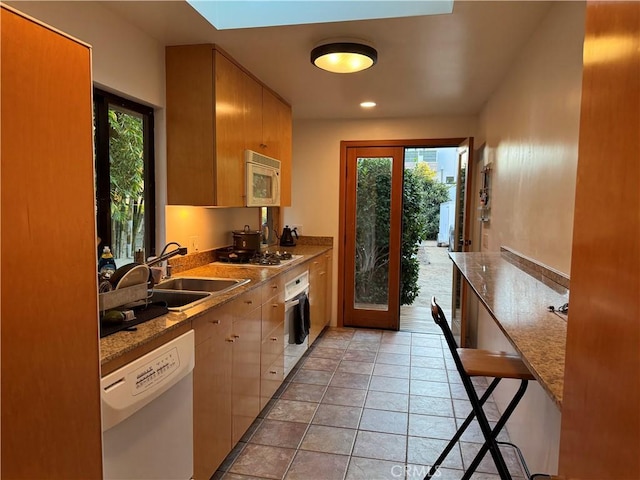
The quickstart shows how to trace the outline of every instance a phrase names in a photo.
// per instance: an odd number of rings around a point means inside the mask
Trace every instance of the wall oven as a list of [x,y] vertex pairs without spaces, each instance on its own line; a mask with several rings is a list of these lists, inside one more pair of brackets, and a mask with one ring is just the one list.
[[285,350],[285,365],[284,372],[286,377],[308,348],[309,337],[307,335],[303,342],[298,345],[295,341],[295,323],[298,319],[296,310],[301,308],[300,302],[308,302],[309,288],[309,272],[305,271],[285,284],[284,290],[285,294],[285,326],[284,324],[285,336],[284,342]]
[[281,163],[280,161],[250,150],[245,150],[245,157],[246,185],[246,206],[251,207],[280,206],[280,173]]

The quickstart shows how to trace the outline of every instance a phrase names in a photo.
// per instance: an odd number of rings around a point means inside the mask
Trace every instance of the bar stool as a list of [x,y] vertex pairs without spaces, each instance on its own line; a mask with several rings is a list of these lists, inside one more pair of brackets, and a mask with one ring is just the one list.
[[[468,480],[474,472],[488,450],[491,455],[502,480],[511,480],[511,476],[498,446],[496,438],[526,391],[528,381],[535,379],[520,358],[516,355],[509,354],[502,352],[464,348],[458,348],[446,318],[436,299],[432,297],[431,308],[434,321],[441,328],[472,407],[472,411],[463,423],[425,476],[425,480],[432,478],[453,447],[458,441],[471,422],[476,417],[482,431],[485,441],[481,448],[461,479]],[[522,380],[520,386],[504,412],[492,430],[482,407],[503,378]],[[493,377],[492,381],[483,395],[479,399],[471,379],[476,376]]]

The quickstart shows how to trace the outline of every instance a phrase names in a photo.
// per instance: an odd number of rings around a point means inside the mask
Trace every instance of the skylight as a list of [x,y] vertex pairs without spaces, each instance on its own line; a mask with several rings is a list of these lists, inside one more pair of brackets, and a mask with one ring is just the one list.
[[217,30],[244,28],[303,24],[402,17],[452,13],[454,0],[416,0],[412,1],[396,0],[344,0],[340,1],[322,0],[260,0],[256,1],[246,0],[217,1],[213,0],[187,0],[189,4],[214,26]]

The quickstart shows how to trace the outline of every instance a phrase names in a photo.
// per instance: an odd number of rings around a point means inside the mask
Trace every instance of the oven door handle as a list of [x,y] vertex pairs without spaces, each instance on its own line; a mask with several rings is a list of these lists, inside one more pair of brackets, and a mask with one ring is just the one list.
[[299,299],[297,299],[285,303],[285,310],[288,310],[293,307],[299,305]]
[[302,294],[306,294],[308,297],[309,293],[309,289],[307,286],[304,290],[292,298],[292,299],[285,302],[285,312],[289,310],[293,307],[299,305],[299,299]]

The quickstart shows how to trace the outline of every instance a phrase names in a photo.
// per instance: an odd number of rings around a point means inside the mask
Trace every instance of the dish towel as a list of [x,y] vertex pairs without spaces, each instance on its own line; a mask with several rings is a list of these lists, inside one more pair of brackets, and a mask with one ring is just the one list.
[[309,333],[310,325],[310,312],[308,299],[306,294],[302,293],[299,297],[299,302],[294,311],[294,338],[296,344],[302,344]]

